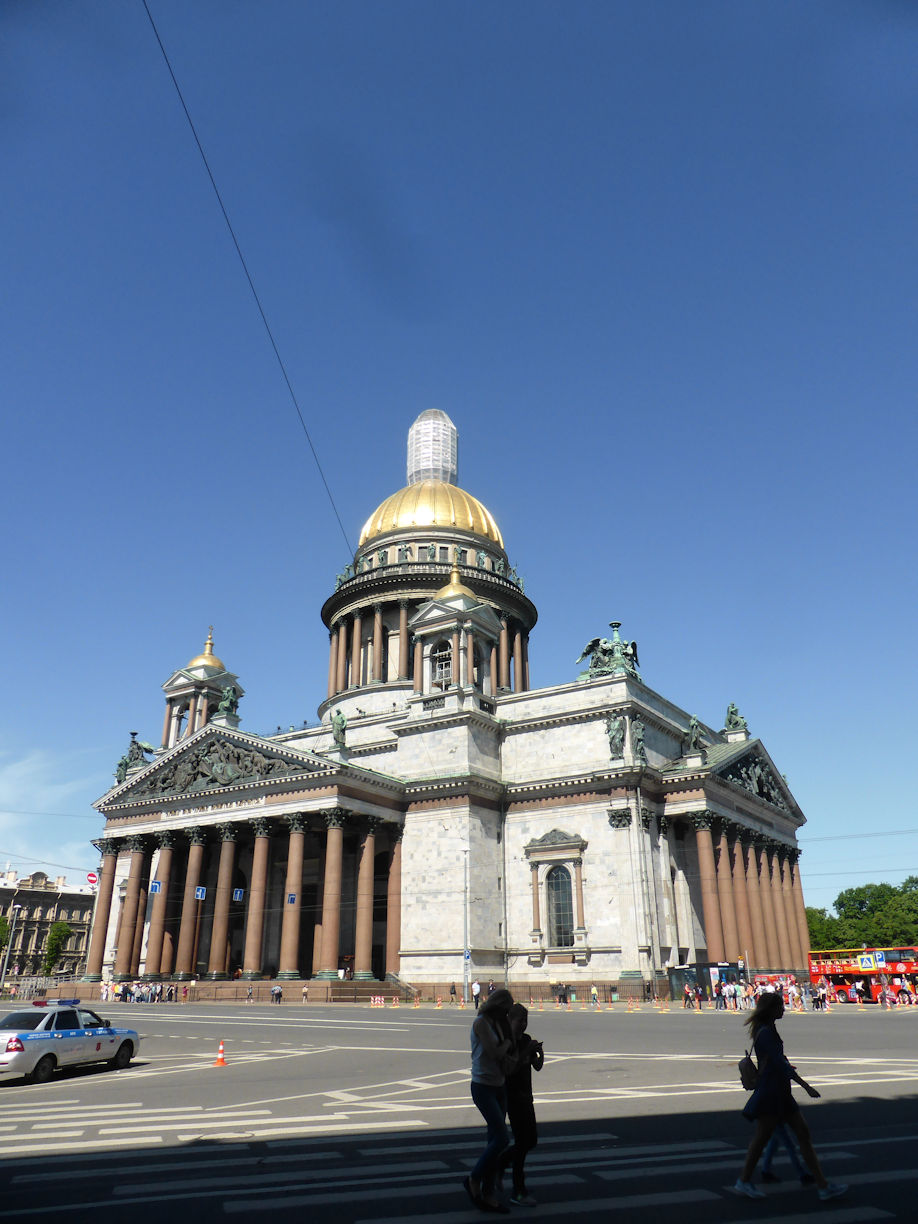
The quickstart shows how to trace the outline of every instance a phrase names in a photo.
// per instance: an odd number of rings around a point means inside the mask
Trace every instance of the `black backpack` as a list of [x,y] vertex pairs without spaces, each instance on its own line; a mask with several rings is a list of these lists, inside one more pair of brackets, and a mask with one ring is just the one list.
[[759,1071],[757,1066],[750,1054],[749,1050],[746,1050],[744,1057],[739,1060],[738,1067],[742,1087],[747,1091],[753,1091],[757,1086],[759,1075]]

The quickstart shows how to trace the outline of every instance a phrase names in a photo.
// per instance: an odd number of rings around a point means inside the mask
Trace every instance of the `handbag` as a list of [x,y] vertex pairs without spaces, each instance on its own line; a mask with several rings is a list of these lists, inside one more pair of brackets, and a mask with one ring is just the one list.
[[748,1049],[738,1063],[738,1068],[742,1087],[747,1091],[752,1091],[757,1087],[759,1076],[759,1070]]

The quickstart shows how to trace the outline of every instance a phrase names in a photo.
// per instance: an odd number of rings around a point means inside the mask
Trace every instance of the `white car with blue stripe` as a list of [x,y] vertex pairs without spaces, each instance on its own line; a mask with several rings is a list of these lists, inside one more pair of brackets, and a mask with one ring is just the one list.
[[0,1080],[24,1076],[34,1083],[46,1083],[57,1069],[105,1061],[113,1069],[125,1069],[139,1050],[140,1038],[136,1031],[126,1028],[116,1028],[92,1011],[82,1006],[79,999],[64,999],[51,1002],[40,1000],[0,1018]]

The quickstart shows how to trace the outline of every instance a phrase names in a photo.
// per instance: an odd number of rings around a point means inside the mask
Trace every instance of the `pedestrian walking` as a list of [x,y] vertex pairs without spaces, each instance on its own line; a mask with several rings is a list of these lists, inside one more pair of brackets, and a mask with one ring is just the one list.
[[304,983],[302,990],[302,1000],[303,1004],[308,1003],[308,983]]
[[455,982],[450,982],[449,995],[450,1006],[456,1005],[457,993]]
[[479,1010],[481,989],[479,981],[475,979],[472,984],[471,989],[474,1008],[476,1012]]
[[500,1156],[500,1173],[512,1166],[513,1188],[510,1201],[519,1206],[536,1206],[536,1200],[529,1195],[526,1187],[524,1165],[527,1154],[537,1145],[538,1137],[532,1090],[532,1070],[540,1071],[544,1062],[543,1043],[535,1041],[527,1032],[528,1011],[522,1004],[514,1003],[508,1013],[514,1048],[515,1067],[507,1077],[507,1110],[514,1143]]
[[784,1055],[783,1043],[777,1032],[776,1023],[784,1014],[784,1002],[781,992],[763,993],[754,1010],[744,1021],[750,1032],[758,1065],[758,1081],[742,1114],[755,1123],[756,1129],[749,1146],[742,1171],[734,1186],[736,1192],[751,1198],[765,1198],[764,1192],[751,1181],[754,1170],[770,1138],[779,1125],[786,1124],[797,1138],[802,1156],[817,1185],[820,1200],[826,1201],[843,1195],[848,1189],[844,1184],[829,1183],[824,1175],[813,1147],[809,1130],[791,1091],[791,1083],[796,1082],[813,1098],[819,1098],[819,1092],[800,1077]]
[[505,1120],[507,1105],[506,1074],[513,1066],[513,1045],[508,1016],[513,999],[508,990],[501,988],[495,990],[481,1005],[471,1027],[471,1097],[487,1125],[487,1142],[484,1150],[463,1185],[473,1204],[480,1210],[509,1214],[509,1208],[497,1197],[496,1188],[500,1158],[509,1142]]
[[599,997],[598,990],[594,982],[590,989],[591,1001],[591,1006],[594,1010],[599,1008]]

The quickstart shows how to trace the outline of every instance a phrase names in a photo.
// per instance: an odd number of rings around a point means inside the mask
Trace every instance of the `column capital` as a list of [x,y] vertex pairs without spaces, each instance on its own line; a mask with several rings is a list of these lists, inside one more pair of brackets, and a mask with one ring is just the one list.
[[194,826],[184,830],[185,835],[188,839],[191,845],[204,845],[207,841],[207,833],[205,829],[199,826]]
[[234,823],[229,822],[225,823],[221,823],[216,826],[221,842],[235,842],[238,838],[238,825]]
[[175,830],[170,829],[158,832],[154,835],[157,846],[161,849],[173,849],[176,843],[176,834]]
[[688,817],[696,831],[701,830],[712,830],[717,818],[715,813],[706,809],[701,811],[688,814]]
[[651,808],[642,807],[640,813],[641,825],[645,832],[649,831],[654,817],[654,813]]
[[273,829],[273,823],[269,818],[263,817],[254,817],[247,822],[254,832],[256,838],[270,837]]
[[363,818],[362,822],[362,831],[366,834],[375,836],[378,831],[386,822],[380,817],[371,815]]
[[393,849],[401,843],[404,835],[404,825],[400,824],[394,824],[387,822],[388,829],[391,846]]
[[346,825],[348,818],[348,812],[342,808],[332,808],[330,809],[325,809],[320,813],[324,820],[327,829],[338,828],[342,828]]
[[307,832],[308,826],[308,815],[302,812],[288,814],[284,817],[284,821],[288,828],[290,834]]
[[788,847],[786,851],[786,858],[792,865],[796,865],[803,851],[798,847]]
[[658,822],[660,833],[665,837],[673,823],[672,819],[665,815],[658,815]]
[[398,601],[398,606],[401,608],[407,608],[411,602],[406,598],[400,598]]
[[144,835],[138,834],[134,834],[126,837],[126,848],[133,854],[144,852],[148,846],[148,838]]
[[630,809],[616,809],[609,812],[608,819],[611,828],[616,829],[624,829],[630,827],[632,820],[632,814]]
[[117,857],[119,849],[119,841],[115,838],[102,838],[92,843],[98,850],[102,857]]

